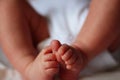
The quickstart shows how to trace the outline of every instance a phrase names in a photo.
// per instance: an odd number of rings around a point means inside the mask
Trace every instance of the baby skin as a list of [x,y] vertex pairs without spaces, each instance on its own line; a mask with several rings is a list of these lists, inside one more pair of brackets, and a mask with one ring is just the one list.
[[55,40],[54,39],[51,43],[52,48],[53,52],[56,56],[57,60],[60,64],[61,66],[60,65],[60,70],[59,75],[61,80],[78,80],[79,75],[80,71],[84,68],[85,65],[87,60],[86,61],[86,57],[82,54],[81,55],[81,51],[75,47],[71,46],[70,46],[66,44],[61,45],[59,41]]
[[59,69],[59,65],[57,61],[56,62],[56,58],[54,54],[52,54],[52,50],[51,47],[47,47],[45,48],[39,53],[37,57],[33,62],[34,63],[30,64],[30,68],[29,66],[26,72],[27,77],[28,77],[30,78],[25,80],[54,80],[54,76],[58,73]]

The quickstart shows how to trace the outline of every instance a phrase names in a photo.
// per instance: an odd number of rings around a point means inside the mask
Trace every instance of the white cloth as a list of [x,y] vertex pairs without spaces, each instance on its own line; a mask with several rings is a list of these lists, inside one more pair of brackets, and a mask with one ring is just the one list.
[[49,29],[50,35],[51,36],[50,40],[57,39],[59,39],[62,43],[66,43],[70,44],[75,38],[78,33],[82,27],[83,24],[88,12],[88,9],[90,0],[54,0],[50,1],[44,0],[30,0],[30,2],[29,2],[34,8],[37,12],[46,16],[50,19]]

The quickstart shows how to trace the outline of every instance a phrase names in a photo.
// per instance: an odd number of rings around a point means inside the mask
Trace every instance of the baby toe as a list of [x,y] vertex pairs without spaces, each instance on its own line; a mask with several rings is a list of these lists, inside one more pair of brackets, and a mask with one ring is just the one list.
[[65,55],[62,55],[62,60],[66,62],[67,61],[72,57],[72,53],[73,54],[71,49],[68,50],[68,51],[63,54]]
[[77,55],[73,54],[65,63],[67,65],[71,65],[75,63],[77,59]]
[[59,55],[63,55],[70,47],[66,44],[63,44],[58,50]]
[[61,43],[57,40],[52,40],[50,45],[51,45],[53,51],[57,51],[61,45]]
[[65,44],[63,44],[58,50],[55,55],[56,55],[57,59],[58,62],[62,62],[62,58],[61,57],[69,48],[69,46]]

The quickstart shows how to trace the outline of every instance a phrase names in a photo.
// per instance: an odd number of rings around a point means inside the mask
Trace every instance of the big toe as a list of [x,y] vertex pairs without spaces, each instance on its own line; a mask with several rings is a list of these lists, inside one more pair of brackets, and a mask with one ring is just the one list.
[[51,42],[51,46],[53,51],[57,51],[61,45],[61,44],[58,40],[54,40]]

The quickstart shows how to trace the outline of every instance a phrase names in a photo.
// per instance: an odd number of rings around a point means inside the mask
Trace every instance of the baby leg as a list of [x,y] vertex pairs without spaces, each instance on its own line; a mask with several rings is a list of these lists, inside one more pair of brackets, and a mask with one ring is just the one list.
[[58,73],[59,69],[59,66],[57,60],[56,62],[56,57],[55,56],[52,52],[50,47],[46,47],[48,48],[43,49],[38,55],[37,57],[32,64],[29,65],[31,65],[27,70],[27,71],[26,75],[30,75],[29,76],[30,79],[28,80],[54,80],[54,76]]

